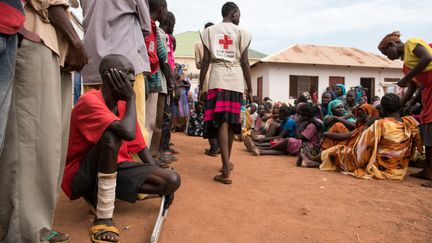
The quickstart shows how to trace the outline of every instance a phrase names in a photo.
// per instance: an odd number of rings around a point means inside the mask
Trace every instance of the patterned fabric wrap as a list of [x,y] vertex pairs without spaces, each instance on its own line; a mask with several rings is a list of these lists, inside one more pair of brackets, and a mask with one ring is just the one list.
[[207,96],[206,108],[204,118],[204,138],[218,138],[218,129],[221,124],[226,122],[230,124],[233,128],[234,134],[241,134],[241,119],[240,115],[241,109],[241,103],[243,94],[239,92],[232,91],[221,89],[212,89],[208,91]]
[[392,118],[386,118],[378,120],[359,137],[352,148],[348,146],[340,145],[323,152],[322,156],[323,162],[320,167],[323,170],[329,170],[334,171],[339,170],[358,178],[369,179],[375,178],[380,179],[388,179],[403,180],[408,168],[409,160],[415,153],[415,148],[422,152],[421,140],[417,121],[413,118],[408,116],[402,118],[402,122]]
[[187,135],[192,136],[197,136],[201,137],[203,134],[203,123],[204,115],[201,111],[201,113],[194,111],[192,111],[190,115],[187,130]]

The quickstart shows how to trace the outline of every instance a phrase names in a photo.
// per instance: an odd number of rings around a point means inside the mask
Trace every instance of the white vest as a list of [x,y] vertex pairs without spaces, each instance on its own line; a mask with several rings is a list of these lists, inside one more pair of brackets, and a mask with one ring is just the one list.
[[221,23],[205,29],[202,33],[202,42],[207,47],[211,54],[211,62],[212,68],[210,74],[209,85],[209,89],[217,89],[217,88],[244,93],[245,88],[245,82],[243,72],[240,64],[240,60],[243,53],[248,47],[251,41],[251,34],[236,25],[229,23]]

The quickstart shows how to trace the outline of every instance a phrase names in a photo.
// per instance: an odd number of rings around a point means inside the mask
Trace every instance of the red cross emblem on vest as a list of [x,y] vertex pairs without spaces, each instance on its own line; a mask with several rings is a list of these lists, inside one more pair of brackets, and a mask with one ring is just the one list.
[[220,39],[219,42],[219,44],[223,45],[223,47],[225,50],[228,49],[229,45],[232,45],[233,44],[233,40],[230,40],[228,35],[224,35],[224,39]]

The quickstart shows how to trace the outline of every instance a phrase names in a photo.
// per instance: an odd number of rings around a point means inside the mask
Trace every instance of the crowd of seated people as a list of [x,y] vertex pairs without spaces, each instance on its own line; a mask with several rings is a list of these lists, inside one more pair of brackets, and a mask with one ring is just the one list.
[[418,115],[421,109],[421,98],[417,94],[404,107],[400,96],[393,94],[387,94],[381,98],[377,96],[372,97],[368,104],[368,98],[360,86],[347,90],[344,85],[340,84],[333,88],[329,88],[321,95],[321,104],[311,97],[308,92],[304,92],[292,105],[288,103],[274,102],[268,98],[256,104],[251,104],[246,115],[249,122],[244,135],[244,143],[247,151],[256,156],[269,155],[283,155],[298,156],[297,166],[310,167],[318,167],[322,170],[329,171],[339,171],[360,178],[394,179],[402,180],[406,174],[410,160],[422,154],[423,150],[422,142],[420,137]]

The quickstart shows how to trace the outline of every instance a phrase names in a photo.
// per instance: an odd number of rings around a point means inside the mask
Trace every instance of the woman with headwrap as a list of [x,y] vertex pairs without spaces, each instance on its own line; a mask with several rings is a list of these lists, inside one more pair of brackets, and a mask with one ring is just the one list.
[[[345,155],[349,154],[354,144],[357,139],[367,127],[367,123],[374,121],[380,117],[379,112],[376,108],[369,104],[365,104],[355,108],[353,111],[353,115],[357,118],[356,124],[356,128],[352,131],[345,133],[340,133],[332,135],[338,139],[338,144],[323,151],[322,154],[326,154],[323,157],[320,153],[318,156],[307,155],[311,160],[321,162],[321,160],[328,163],[328,158],[333,156],[334,157],[339,155],[341,160],[345,159]],[[334,155],[336,150],[339,154]]]
[[341,84],[337,84],[334,91],[336,96],[336,98],[335,99],[343,101],[345,101],[345,98],[347,93],[345,85]]
[[353,110],[357,107],[358,103],[356,101],[356,95],[354,90],[349,90],[347,93],[345,102],[345,108],[349,114],[353,114]]
[[[426,148],[426,166],[421,172],[412,175],[418,178],[432,180],[432,104],[432,77],[432,44],[428,44],[423,40],[419,38],[414,38],[408,39],[405,43],[401,41],[399,32],[394,32],[384,37],[377,48],[387,57],[392,60],[403,58],[404,64],[403,71],[405,75],[398,83],[399,86],[408,88],[406,95],[402,99],[402,103],[403,105],[410,100],[416,90],[417,86],[421,86],[422,87],[421,91],[423,107],[421,113],[421,117],[422,123],[421,127],[422,133],[423,143]],[[432,187],[432,182],[423,183],[424,186]]]
[[338,144],[350,136],[340,134],[346,134],[357,126],[355,124],[356,121],[354,117],[348,113],[344,106],[343,102],[339,100],[334,100],[329,103],[328,110],[328,115],[324,119],[323,128],[324,126],[323,140],[321,146],[322,150],[324,150],[334,146]]
[[322,116],[322,118],[326,117],[328,115],[329,107],[329,103],[333,100],[332,95],[330,92],[324,92],[322,96],[320,108],[321,108]]
[[403,180],[408,168],[409,160],[415,153],[415,148],[422,149],[420,143],[420,135],[417,121],[410,116],[400,117],[402,106],[399,96],[392,94],[388,94],[383,97],[381,105],[383,110],[384,118],[376,121],[360,135],[351,148],[350,146],[337,146],[322,152],[322,163],[319,169],[334,171],[342,171],[359,178],[370,179],[374,178],[381,179],[390,179]]
[[320,113],[318,119],[323,120],[328,114],[328,107],[329,103],[333,100],[331,92],[330,92],[327,91],[322,94],[321,103],[322,104],[318,104],[317,107]]

